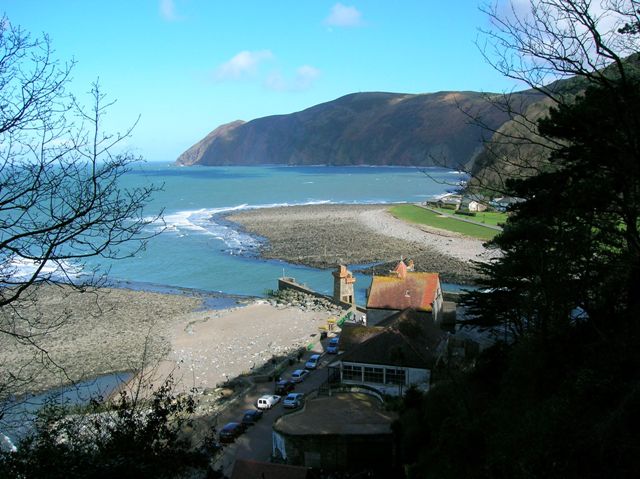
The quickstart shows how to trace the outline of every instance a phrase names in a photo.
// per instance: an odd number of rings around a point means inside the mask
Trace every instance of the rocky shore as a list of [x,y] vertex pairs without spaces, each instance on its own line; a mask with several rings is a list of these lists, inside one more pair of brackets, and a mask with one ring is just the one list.
[[[20,323],[25,327],[28,323],[40,333],[33,338],[36,346],[4,334],[0,335],[0,384],[9,388],[14,395],[44,391],[70,383],[116,372],[153,368],[154,383],[159,384],[170,374],[174,376],[177,387],[186,391],[195,387],[201,392],[209,391],[237,376],[256,371],[273,358],[289,354],[317,339],[319,326],[326,323],[326,319],[342,312],[329,302],[302,295],[289,295],[263,300],[252,299],[223,310],[203,309],[207,299],[198,293],[165,294],[142,291],[103,288],[83,292],[67,287],[42,287],[33,295],[33,300],[21,305],[19,318],[8,307],[0,310],[2,324]],[[7,391],[0,390],[0,402]]]
[[67,287],[48,286],[39,288],[30,300],[20,304],[19,309],[3,308],[0,312],[2,324],[14,323],[21,330],[31,329],[35,335],[31,341],[20,340],[4,334],[0,335],[0,384],[9,385],[14,394],[43,391],[69,383],[114,372],[131,371],[139,368],[143,360],[150,363],[159,361],[170,349],[169,328],[186,313],[199,307],[203,302],[198,296],[165,294],[119,289],[102,288],[83,292]]
[[331,268],[339,263],[356,264],[389,263],[396,262],[401,256],[413,258],[418,271],[438,271],[444,281],[456,283],[471,283],[478,277],[470,261],[487,261],[493,254],[483,246],[482,241],[439,230],[433,230],[406,223],[393,217],[388,211],[389,205],[305,205],[240,211],[226,216],[226,220],[239,224],[246,232],[266,239],[260,251],[262,257],[320,268]]

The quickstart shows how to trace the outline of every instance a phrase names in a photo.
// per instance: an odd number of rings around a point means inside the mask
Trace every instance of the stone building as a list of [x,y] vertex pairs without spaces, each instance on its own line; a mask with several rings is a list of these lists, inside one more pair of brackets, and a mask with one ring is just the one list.
[[307,400],[302,410],[281,416],[273,425],[273,455],[283,460],[288,464],[311,467],[328,471],[358,471],[373,470],[378,472],[388,470],[391,478],[396,462],[391,425],[397,415],[385,410],[380,399],[368,394],[347,392],[318,396]]
[[356,279],[350,271],[348,271],[345,265],[339,265],[337,271],[333,272],[334,280],[334,292],[333,296],[335,301],[350,304],[355,304],[354,286]]

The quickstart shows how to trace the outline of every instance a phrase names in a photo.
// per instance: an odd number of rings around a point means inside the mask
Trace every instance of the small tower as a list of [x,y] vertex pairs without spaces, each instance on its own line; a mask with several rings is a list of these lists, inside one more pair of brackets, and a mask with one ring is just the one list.
[[350,271],[348,271],[345,265],[339,265],[336,271],[332,273],[334,277],[334,295],[333,293],[334,300],[344,302],[344,303],[355,304],[354,285],[356,279]]

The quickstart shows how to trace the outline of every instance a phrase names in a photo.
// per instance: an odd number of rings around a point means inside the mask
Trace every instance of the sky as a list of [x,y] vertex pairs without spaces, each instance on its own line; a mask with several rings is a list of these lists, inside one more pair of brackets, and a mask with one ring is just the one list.
[[48,34],[59,61],[75,60],[70,89],[81,98],[97,79],[110,100],[117,100],[108,113],[106,128],[112,132],[123,131],[140,117],[127,148],[150,161],[172,161],[215,128],[224,123],[298,111],[356,92],[379,91],[405,93],[426,93],[451,90],[502,92],[525,88],[502,76],[486,63],[476,45],[479,29],[488,27],[489,19],[477,8],[487,0],[357,0],[344,2],[313,0],[0,0],[0,12],[33,36]]

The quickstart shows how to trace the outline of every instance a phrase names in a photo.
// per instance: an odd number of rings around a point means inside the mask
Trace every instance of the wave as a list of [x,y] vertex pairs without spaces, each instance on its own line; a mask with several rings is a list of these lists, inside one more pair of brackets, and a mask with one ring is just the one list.
[[[15,256],[7,260],[3,269],[2,277],[11,277],[10,282],[22,281],[32,277],[40,266],[41,262]],[[59,281],[64,281],[70,278],[79,278],[82,274],[82,266],[65,261],[46,261],[39,273],[40,278],[47,278]]]
[[259,243],[256,239],[249,235],[230,227],[217,219],[220,214],[246,209],[249,205],[244,204],[229,207],[213,208],[204,208],[196,210],[186,210],[168,214],[164,216],[163,234],[171,233],[175,234],[179,238],[185,237],[191,234],[201,234],[211,236],[216,239],[221,240],[232,253],[235,251],[243,251],[249,249],[255,249]]
[[247,251],[255,250],[260,246],[261,241],[247,233],[240,230],[233,224],[224,220],[223,216],[236,211],[298,206],[333,204],[369,204],[388,203],[385,201],[373,199],[369,201],[361,201],[356,203],[342,202],[333,202],[329,200],[317,200],[313,199],[302,202],[289,202],[258,204],[242,204],[231,206],[179,211],[166,214],[163,222],[159,220],[155,222],[158,231],[162,230],[163,234],[174,234],[179,238],[185,237],[191,234],[201,234],[211,236],[223,242],[231,254],[237,254]]

